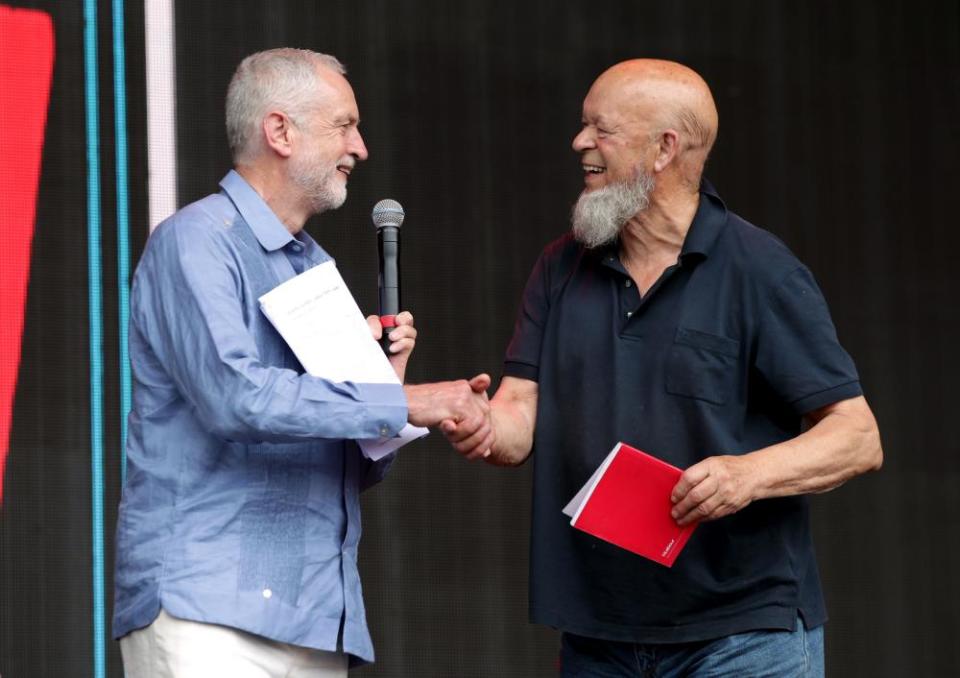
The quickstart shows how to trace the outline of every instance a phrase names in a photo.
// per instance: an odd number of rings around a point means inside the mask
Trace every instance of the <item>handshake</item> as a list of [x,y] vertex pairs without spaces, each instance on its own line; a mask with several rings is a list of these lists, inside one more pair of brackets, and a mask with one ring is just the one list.
[[495,433],[492,421],[490,404],[486,392],[492,382],[488,374],[479,374],[468,381],[462,380],[403,386],[408,402],[408,419],[411,424],[439,428],[458,452],[469,459],[486,458],[491,454],[495,441]]
[[[495,440],[490,404],[486,392],[492,382],[488,374],[480,374],[469,380],[460,380],[403,386],[408,403],[408,420],[412,425],[439,428],[457,451],[468,459],[487,458],[492,453]],[[396,315],[397,326],[390,331],[389,359],[402,383],[404,380],[407,363],[414,347],[417,334],[412,316],[408,311]],[[374,338],[379,341],[382,332],[377,316],[369,316],[367,320]]]

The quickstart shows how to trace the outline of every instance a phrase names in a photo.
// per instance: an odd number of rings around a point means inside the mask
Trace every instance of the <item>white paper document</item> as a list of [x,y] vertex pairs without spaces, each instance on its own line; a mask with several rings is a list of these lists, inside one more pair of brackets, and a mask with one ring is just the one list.
[[[289,346],[308,374],[331,381],[376,384],[400,384],[397,376],[378,343],[372,338],[368,324],[333,262],[329,261],[312,268],[285,282],[259,298],[261,309]],[[428,435],[428,429],[407,424],[397,437],[358,441],[364,455],[373,460],[379,459],[410,441]]]
[[570,517],[574,523],[581,509],[618,451],[622,443],[618,443],[611,451],[589,479],[571,500],[562,510],[562,513]]

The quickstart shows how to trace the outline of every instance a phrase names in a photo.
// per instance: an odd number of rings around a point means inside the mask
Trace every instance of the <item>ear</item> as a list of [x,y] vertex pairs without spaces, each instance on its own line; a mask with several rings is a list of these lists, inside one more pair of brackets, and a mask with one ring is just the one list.
[[679,136],[676,130],[670,129],[665,129],[660,136],[658,142],[657,154],[654,163],[654,170],[659,173],[664,169],[674,160],[678,153],[679,149]]
[[280,111],[270,111],[263,117],[262,128],[266,145],[280,156],[286,158],[290,156],[292,152],[294,129],[291,119],[284,113]]

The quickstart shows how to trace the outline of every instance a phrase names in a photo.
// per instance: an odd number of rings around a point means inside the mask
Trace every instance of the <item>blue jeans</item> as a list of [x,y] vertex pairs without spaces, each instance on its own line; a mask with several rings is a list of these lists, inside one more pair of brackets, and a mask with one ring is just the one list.
[[798,618],[794,631],[759,631],[743,633],[708,641],[678,644],[640,644],[593,639],[566,633],[562,634],[561,661],[561,677],[571,678],[824,678],[823,626],[808,630]]

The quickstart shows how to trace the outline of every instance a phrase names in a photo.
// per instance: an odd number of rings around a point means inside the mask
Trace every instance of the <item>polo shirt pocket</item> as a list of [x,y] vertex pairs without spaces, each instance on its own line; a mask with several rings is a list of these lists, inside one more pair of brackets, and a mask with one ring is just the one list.
[[740,345],[738,340],[679,326],[668,355],[666,367],[666,391],[674,395],[701,400],[718,405],[725,404],[736,386],[737,367]]

